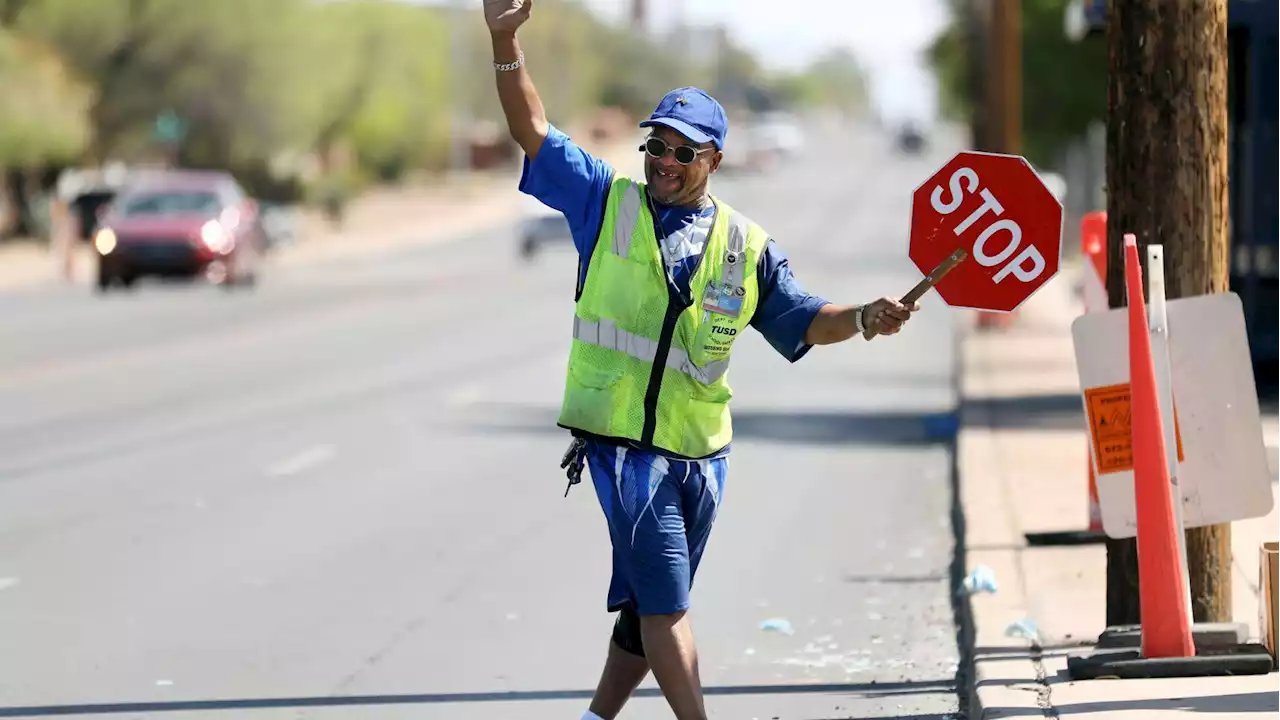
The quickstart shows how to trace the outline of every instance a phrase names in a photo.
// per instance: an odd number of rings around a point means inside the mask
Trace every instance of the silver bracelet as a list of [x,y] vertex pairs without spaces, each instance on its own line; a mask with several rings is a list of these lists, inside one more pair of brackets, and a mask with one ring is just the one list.
[[518,57],[514,62],[508,63],[499,63],[495,61],[493,65],[496,71],[507,72],[515,70],[519,68],[524,64],[525,58],[524,54],[521,50]]
[[863,316],[865,311],[866,305],[859,305],[855,307],[854,321],[855,319],[855,332],[859,334],[863,333],[866,329]]

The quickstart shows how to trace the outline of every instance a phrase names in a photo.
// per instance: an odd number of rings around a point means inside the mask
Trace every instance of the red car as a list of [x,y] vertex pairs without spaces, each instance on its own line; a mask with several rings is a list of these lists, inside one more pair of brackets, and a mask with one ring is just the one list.
[[98,259],[97,289],[104,291],[117,283],[129,288],[141,275],[201,277],[225,287],[253,284],[264,244],[256,204],[228,173],[208,171],[166,171],[134,179],[116,196],[103,214],[93,240]]

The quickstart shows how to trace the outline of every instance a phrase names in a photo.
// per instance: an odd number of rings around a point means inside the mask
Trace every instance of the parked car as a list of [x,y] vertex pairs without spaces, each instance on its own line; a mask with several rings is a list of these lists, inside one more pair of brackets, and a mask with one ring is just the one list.
[[740,173],[746,174],[753,170],[750,138],[744,133],[740,133],[740,136],[728,137],[722,156],[719,172],[735,174]]
[[923,132],[914,122],[906,122],[899,127],[896,137],[896,145],[901,152],[908,154],[917,154],[923,150],[926,143],[925,137]]
[[560,212],[527,195],[524,200],[524,213],[518,227],[519,245],[520,255],[526,259],[531,259],[538,251],[542,245],[549,243],[572,243],[571,231],[565,216]]
[[98,260],[97,288],[104,292],[117,283],[129,288],[141,276],[181,276],[204,279],[227,288],[254,283],[264,244],[257,205],[229,173],[213,171],[159,171],[134,177],[103,211],[93,241]]
[[300,235],[302,219],[298,206],[259,201],[258,215],[264,242],[264,253],[282,247],[296,243]]
[[783,157],[800,152],[805,147],[804,134],[799,121],[788,113],[775,111],[763,114],[759,122],[751,128],[751,140],[754,152]]

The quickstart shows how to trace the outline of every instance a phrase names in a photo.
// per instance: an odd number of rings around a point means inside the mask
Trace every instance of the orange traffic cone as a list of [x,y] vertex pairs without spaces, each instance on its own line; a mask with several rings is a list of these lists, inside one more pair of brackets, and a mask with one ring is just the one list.
[[1011,324],[1013,317],[1013,313],[982,312],[977,313],[976,324],[979,329],[1007,329]]
[[1133,233],[1124,235],[1128,305],[1132,430],[1132,448],[1136,507],[1138,560],[1140,577],[1141,649],[1143,657],[1193,657],[1195,652],[1186,593],[1186,580],[1183,576],[1170,489],[1171,479],[1166,457],[1137,245]]
[[1091,453],[1086,459],[1086,463],[1088,470],[1088,531],[1092,533],[1099,533],[1103,531],[1102,519],[1095,474],[1092,463]]
[[[1106,211],[1097,211],[1083,215],[1081,222],[1082,252],[1086,260],[1082,278],[1082,292],[1085,312],[1106,312],[1109,308],[1106,286],[1107,265],[1106,248]],[[1097,481],[1090,452],[1086,465],[1088,470],[1088,528],[1090,532],[1102,532],[1103,528],[1097,488]]]

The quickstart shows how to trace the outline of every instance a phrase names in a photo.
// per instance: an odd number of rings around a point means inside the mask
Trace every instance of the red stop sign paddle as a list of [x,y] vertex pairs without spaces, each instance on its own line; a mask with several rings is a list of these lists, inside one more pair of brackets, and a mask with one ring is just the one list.
[[913,302],[934,286],[949,306],[999,312],[1012,312],[1058,272],[1061,249],[1063,207],[1022,156],[966,151],[959,153],[913,192],[908,256],[926,277],[905,296],[902,302]]

